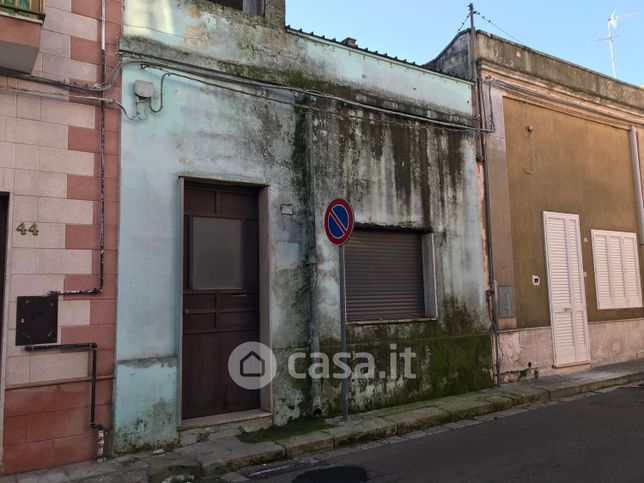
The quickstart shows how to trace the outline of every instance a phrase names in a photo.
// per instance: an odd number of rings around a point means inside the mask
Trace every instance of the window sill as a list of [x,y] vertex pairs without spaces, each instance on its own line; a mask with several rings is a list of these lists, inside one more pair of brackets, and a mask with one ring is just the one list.
[[194,429],[218,426],[233,423],[240,423],[245,421],[261,419],[272,419],[272,413],[259,409],[251,409],[253,410],[240,411],[187,419],[181,421],[179,428],[180,431],[184,431]]
[[644,308],[643,307],[642,305],[630,305],[628,306],[624,306],[598,307],[598,311],[619,310],[640,309]]
[[[30,15],[31,14],[23,14],[19,12],[9,12],[0,10],[0,16],[34,23],[42,25],[44,22],[45,14],[40,14],[34,13]],[[0,8],[8,8],[10,7],[3,7],[0,4]]]
[[425,317],[421,318],[400,319],[388,320],[377,320],[355,321],[348,321],[347,324],[349,326],[357,326],[380,325],[405,324],[416,323],[424,323],[428,322],[437,321],[437,317]]

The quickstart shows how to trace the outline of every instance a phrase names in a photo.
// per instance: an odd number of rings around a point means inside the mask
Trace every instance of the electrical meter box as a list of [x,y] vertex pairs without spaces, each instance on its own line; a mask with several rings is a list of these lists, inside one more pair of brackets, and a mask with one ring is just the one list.
[[16,346],[21,346],[37,344],[52,343],[57,342],[58,322],[58,296],[55,294],[46,296],[22,296],[17,298],[16,339]]

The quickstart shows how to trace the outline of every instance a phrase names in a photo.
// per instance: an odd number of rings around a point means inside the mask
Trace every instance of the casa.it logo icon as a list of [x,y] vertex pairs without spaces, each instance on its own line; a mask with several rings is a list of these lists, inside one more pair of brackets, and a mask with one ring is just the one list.
[[236,347],[232,352],[228,361],[228,368],[230,376],[237,385],[245,389],[252,390],[256,390],[264,387],[268,385],[276,375],[277,367],[277,361],[271,349],[265,345],[259,342],[246,342]]

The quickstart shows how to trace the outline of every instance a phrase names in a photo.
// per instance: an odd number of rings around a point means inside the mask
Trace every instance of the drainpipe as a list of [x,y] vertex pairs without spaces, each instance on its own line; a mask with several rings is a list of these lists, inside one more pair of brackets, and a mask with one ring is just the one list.
[[481,105],[482,101],[481,90],[481,85],[478,73],[477,60],[477,40],[474,19],[475,10],[472,3],[469,4],[470,20],[469,59],[470,63],[471,79],[474,83],[473,107],[475,115],[478,117],[480,130],[478,134],[479,143],[478,152],[478,160],[483,163],[484,189],[484,200],[486,243],[486,250],[488,262],[488,289],[486,293],[486,300],[488,305],[491,324],[494,337],[496,379],[497,385],[501,385],[499,350],[499,331],[496,299],[494,266],[492,247],[491,212],[489,189],[489,170],[485,135],[484,131],[485,127]]
[[96,397],[97,375],[97,355],[98,345],[94,342],[88,342],[86,343],[54,344],[52,345],[28,345],[24,347],[25,351],[30,352],[57,351],[78,351],[80,350],[91,351],[92,355],[91,397],[90,412],[90,427],[96,430],[98,438],[97,458],[97,462],[101,462],[105,461],[104,449],[105,443],[105,431],[103,425],[96,422]]
[[[308,187],[307,198],[307,215],[309,219],[308,227],[309,233],[309,249],[308,258],[310,281],[310,325],[309,329],[310,343],[310,353],[316,353],[320,351],[319,323],[320,318],[319,309],[320,298],[318,284],[317,270],[316,221],[315,204],[316,200],[315,191],[315,165],[313,157],[313,126],[312,111],[308,108],[318,101],[314,98],[303,98],[301,109],[306,109],[305,116],[306,133],[305,138],[305,152],[307,167],[307,183]],[[315,417],[322,416],[321,385],[318,379],[310,378],[310,384],[311,414]]]
[[630,133],[631,155],[632,161],[633,175],[637,205],[637,209],[639,225],[639,245],[644,246],[644,203],[642,189],[642,184],[640,163],[638,147],[637,132],[635,126],[630,126]]
[[[104,291],[105,267],[105,194],[105,152],[106,148],[105,139],[105,117],[106,101],[101,99],[99,102],[99,198],[99,266],[99,275],[98,286],[89,289],[54,291],[50,291],[49,295],[63,296],[68,295],[101,295]],[[106,48],[106,0],[101,0],[101,39],[100,68],[100,85],[104,87],[107,77]]]

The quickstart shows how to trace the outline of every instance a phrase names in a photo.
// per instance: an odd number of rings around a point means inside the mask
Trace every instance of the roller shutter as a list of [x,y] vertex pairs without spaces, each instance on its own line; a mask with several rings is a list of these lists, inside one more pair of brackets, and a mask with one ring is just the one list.
[[346,273],[347,317],[349,321],[386,320],[393,320],[425,317],[422,248],[422,236],[421,232],[369,229],[356,229],[346,247]]

